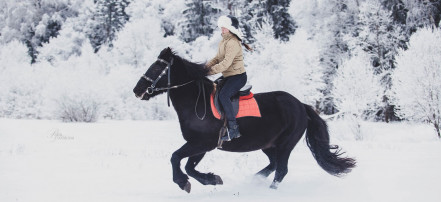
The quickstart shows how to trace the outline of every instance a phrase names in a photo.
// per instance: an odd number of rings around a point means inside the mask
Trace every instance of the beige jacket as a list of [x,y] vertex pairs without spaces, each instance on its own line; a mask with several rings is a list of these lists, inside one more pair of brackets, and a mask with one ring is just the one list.
[[245,71],[243,57],[243,53],[241,43],[241,41],[231,33],[223,34],[223,40],[219,44],[218,52],[216,56],[206,64],[206,67],[210,69],[208,74],[211,75],[219,73],[222,73],[224,77],[227,77],[244,73]]

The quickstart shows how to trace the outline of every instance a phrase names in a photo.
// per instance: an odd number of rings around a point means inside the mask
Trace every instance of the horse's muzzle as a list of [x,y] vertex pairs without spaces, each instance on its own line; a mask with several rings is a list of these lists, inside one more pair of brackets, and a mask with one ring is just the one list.
[[147,101],[151,99],[149,98],[153,98],[151,96],[150,97],[148,93],[144,93],[141,95],[136,97],[138,98],[138,99]]
[[144,99],[146,92],[142,93],[141,95],[135,94],[135,96],[139,99],[144,100]]

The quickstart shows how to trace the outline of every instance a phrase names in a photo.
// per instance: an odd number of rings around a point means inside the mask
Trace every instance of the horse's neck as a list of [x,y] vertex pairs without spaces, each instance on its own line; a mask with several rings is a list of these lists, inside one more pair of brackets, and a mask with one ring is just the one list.
[[213,90],[213,86],[205,82],[203,83],[204,88],[199,88],[198,80],[188,85],[175,89],[170,92],[170,97],[174,107],[178,114],[181,112],[188,111],[194,112],[196,104],[203,106],[205,100],[205,104],[208,105],[211,92]]

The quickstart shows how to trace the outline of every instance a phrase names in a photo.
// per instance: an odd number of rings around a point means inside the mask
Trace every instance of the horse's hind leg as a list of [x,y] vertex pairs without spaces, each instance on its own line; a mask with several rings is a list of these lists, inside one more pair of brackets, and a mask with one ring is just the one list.
[[185,169],[188,175],[192,177],[204,185],[212,185],[223,184],[223,183],[222,179],[217,175],[212,174],[214,173],[209,173],[207,174],[198,172],[195,168],[202,159],[204,157],[205,153],[204,153],[197,155],[189,157],[189,158],[185,167]]
[[270,188],[277,189],[279,183],[281,182],[288,172],[288,160],[292,149],[286,149],[282,150],[278,149],[277,152],[276,159],[277,157],[277,166],[275,176],[272,184],[270,187]]
[[270,148],[264,149],[262,151],[268,156],[270,163],[270,164],[263,169],[257,173],[256,174],[264,177],[268,177],[271,173],[275,171],[277,167],[277,160],[276,156],[277,152],[275,147]]

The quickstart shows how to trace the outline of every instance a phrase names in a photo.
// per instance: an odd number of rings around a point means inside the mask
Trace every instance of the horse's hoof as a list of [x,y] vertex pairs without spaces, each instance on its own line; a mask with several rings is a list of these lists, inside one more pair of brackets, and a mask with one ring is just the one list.
[[216,175],[215,176],[215,184],[218,185],[223,185],[223,182],[220,176]]
[[276,190],[278,187],[279,183],[277,182],[273,182],[270,187],[272,189]]
[[190,193],[191,189],[191,185],[188,181],[186,184],[182,189],[188,193]]

